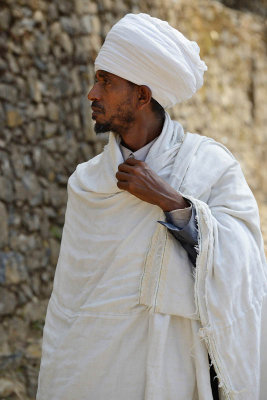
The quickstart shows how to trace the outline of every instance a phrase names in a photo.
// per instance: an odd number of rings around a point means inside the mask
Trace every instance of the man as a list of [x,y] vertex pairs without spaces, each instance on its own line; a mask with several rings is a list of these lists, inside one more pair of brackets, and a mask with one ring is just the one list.
[[210,375],[209,362],[213,364],[220,388],[220,399],[257,399],[259,383],[259,340],[261,303],[266,290],[266,271],[256,203],[237,162],[228,150],[211,139],[194,134],[184,134],[181,124],[171,120],[165,109],[192,96],[202,86],[205,63],[199,59],[199,47],[165,22],[143,14],[128,14],[111,29],[95,63],[96,81],[88,96],[91,102],[96,133],[111,131],[108,145],[100,155],[78,166],[68,185],[68,203],[60,254],[46,320],[37,399],[154,400],[208,400],[219,398]]

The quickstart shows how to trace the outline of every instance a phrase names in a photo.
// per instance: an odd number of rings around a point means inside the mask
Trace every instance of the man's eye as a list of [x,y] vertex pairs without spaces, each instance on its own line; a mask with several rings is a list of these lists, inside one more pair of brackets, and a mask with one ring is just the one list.
[[110,82],[110,80],[105,78],[103,78],[99,80],[96,78],[94,80],[94,84],[99,83],[106,85],[108,85]]

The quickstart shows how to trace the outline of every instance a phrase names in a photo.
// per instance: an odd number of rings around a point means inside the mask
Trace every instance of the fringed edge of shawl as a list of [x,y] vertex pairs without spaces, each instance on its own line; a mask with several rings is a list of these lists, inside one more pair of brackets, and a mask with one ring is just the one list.
[[198,314],[203,328],[200,328],[199,335],[205,342],[212,363],[215,369],[218,380],[218,386],[222,389],[225,400],[234,400],[234,397],[237,393],[230,388],[231,386],[227,379],[218,351],[217,351],[215,342],[212,337],[212,331],[210,326],[206,308],[200,301],[199,297],[199,293],[204,294],[203,301],[206,302],[205,277],[211,263],[212,251],[210,250],[213,240],[213,232],[210,211],[206,209],[209,207],[204,203],[189,196],[185,196],[194,204],[196,211],[196,220],[198,224],[198,245],[196,246],[197,254],[196,267],[194,272],[195,282],[194,296]]

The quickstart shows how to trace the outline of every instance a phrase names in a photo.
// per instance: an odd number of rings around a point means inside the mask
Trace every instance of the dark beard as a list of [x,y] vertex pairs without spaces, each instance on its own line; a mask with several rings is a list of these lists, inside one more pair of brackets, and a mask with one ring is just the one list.
[[[94,128],[96,134],[112,131],[113,132],[119,134],[126,131],[132,126],[135,121],[134,115],[132,111],[128,109],[128,111],[126,106],[130,104],[130,99],[127,99],[129,100],[124,103],[123,103],[118,107],[116,115],[112,116],[109,121],[102,123],[97,123],[96,121]],[[117,121],[119,122],[114,122]]]
[[94,126],[94,130],[96,134],[108,132],[112,130],[111,124],[109,122],[105,123],[98,123],[96,122]]

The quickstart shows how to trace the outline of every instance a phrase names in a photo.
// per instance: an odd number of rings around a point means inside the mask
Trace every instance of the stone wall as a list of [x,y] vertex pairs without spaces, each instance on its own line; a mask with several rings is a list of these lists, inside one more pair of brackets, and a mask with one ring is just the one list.
[[259,14],[263,16],[267,16],[267,1],[265,0],[220,0],[223,4],[229,7],[244,11],[244,10],[248,10]]
[[96,138],[93,132],[88,102],[85,95],[93,82],[93,62],[102,41],[112,24],[128,12],[146,12],[167,20],[200,45],[201,53],[209,68],[206,77],[206,84],[194,98],[172,110],[172,115],[183,123],[187,129],[212,137],[227,145],[241,162],[250,185],[258,200],[263,220],[267,218],[266,205],[263,200],[267,190],[263,180],[266,169],[264,141],[267,114],[264,115],[264,95],[266,99],[266,64],[264,44],[264,21],[260,16],[228,9],[218,2],[207,0],[94,0],[56,0],[52,1],[36,0],[3,0],[0,9],[1,48],[0,70],[0,260],[0,399],[35,399],[41,348],[42,331],[48,298],[51,292],[54,272],[58,254],[66,204],[66,186],[68,178],[78,164],[100,152],[106,139],[105,135]]

